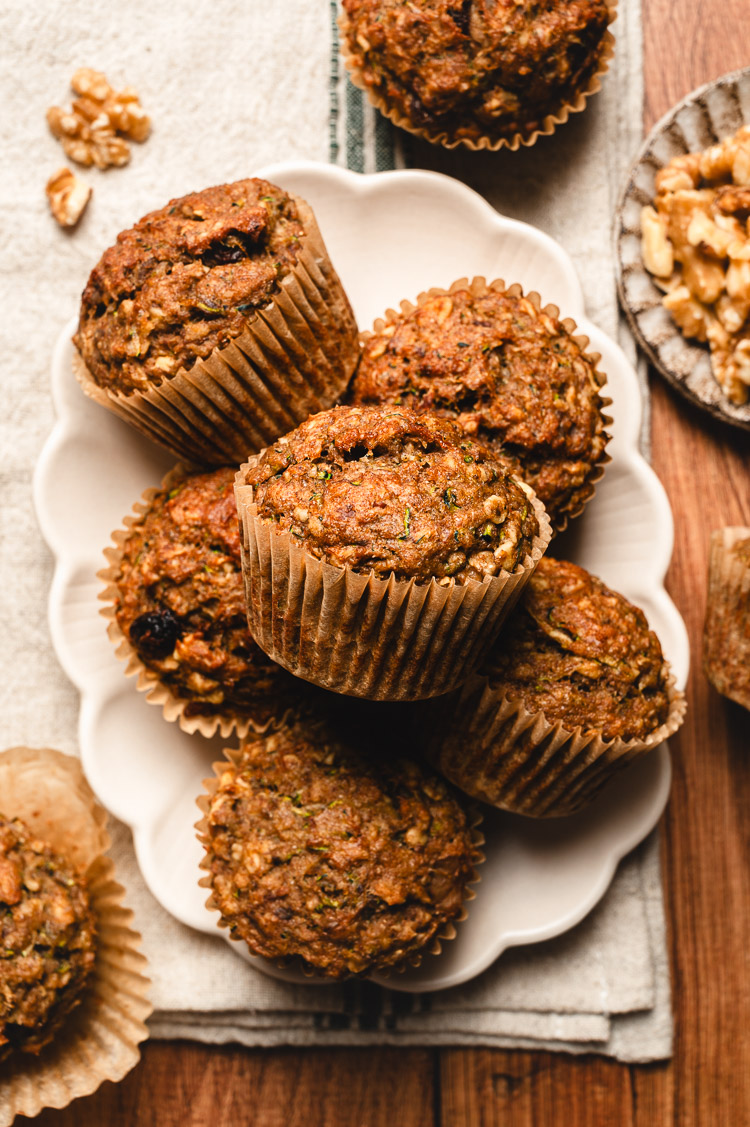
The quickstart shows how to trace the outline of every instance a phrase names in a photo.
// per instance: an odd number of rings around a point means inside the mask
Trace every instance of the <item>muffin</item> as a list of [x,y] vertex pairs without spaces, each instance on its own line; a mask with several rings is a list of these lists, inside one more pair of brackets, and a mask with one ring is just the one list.
[[556,307],[541,308],[538,294],[524,295],[520,287],[478,278],[456,282],[449,291],[433,290],[418,297],[416,307],[404,301],[400,313],[389,311],[364,338],[360,364],[349,393],[349,401],[357,405],[393,404],[419,411],[426,410],[454,420],[466,435],[487,445],[511,472],[527,481],[546,508],[554,528],[559,530],[586,505],[603,470],[607,436],[600,392],[605,377],[597,370],[598,357],[585,352],[587,341],[574,335],[575,327],[570,320],[560,321]]
[[312,211],[304,201],[261,179],[253,178],[205,189],[174,200],[121,233],[94,268],[82,296],[79,326],[73,340],[79,353],[76,371],[85,391],[183,459],[210,465],[237,464],[312,413],[333,404],[347,385],[357,359],[357,331],[350,305],[328,256]]
[[9,819],[0,814],[0,1009],[0,1058],[13,1049],[36,1054],[53,1039],[69,1012],[78,1005],[91,978],[96,955],[96,927],[85,878],[42,841],[36,838],[19,818]]
[[376,760],[366,757],[346,729],[309,716],[229,753],[230,762],[216,766],[220,776],[209,784],[209,796],[199,803],[206,816],[199,825],[211,895],[208,905],[219,910],[222,926],[229,927],[234,938],[245,940],[251,953],[276,960],[301,959],[305,970],[334,980],[418,962],[422,952],[439,950],[438,938],[452,936],[451,921],[461,919],[479,854],[476,832],[444,782],[411,761],[381,756]]
[[656,635],[649,629],[643,612],[577,565],[547,558],[540,561],[519,605],[481,667],[480,674],[453,705],[453,718],[439,717],[430,740],[430,759],[450,780],[470,794],[512,811],[539,816],[567,814],[588,803],[616,770],[653,747],[678,728],[684,716],[684,698],[676,690]]
[[529,488],[513,479],[487,448],[463,433],[452,421],[402,407],[340,407],[313,417],[241,468],[236,483],[250,632],[272,658],[297,675],[332,690],[375,699],[414,699],[443,692],[464,680],[490,646],[511,603],[545,549],[550,530],[543,509]]
[[706,676],[717,691],[745,708],[750,710],[750,527],[729,527],[712,532],[709,563],[708,597],[704,633],[703,659]]
[[478,0],[414,0],[405,6],[401,0],[342,0],[344,48],[352,80],[367,92],[372,102],[396,124],[434,143],[493,149],[532,144],[540,133],[548,134],[572,112],[583,110],[587,96],[599,89],[598,75],[605,71],[614,45],[606,26],[614,17],[615,3],[604,0],[544,0],[536,3]]
[[105,855],[110,846],[105,812],[95,799],[76,759],[51,749],[14,748],[0,751],[0,957],[0,1119],[6,1125],[20,1116],[35,1116],[46,1107],[63,1108],[75,1098],[93,1093],[104,1080],[119,1081],[139,1060],[139,1045],[148,1034],[145,1022],[151,1012],[145,959],[139,950],[140,938],[132,928],[132,914],[123,906],[123,889],[115,882],[113,862]]
[[281,720],[297,694],[298,683],[265,655],[249,634],[242,576],[238,520],[233,488],[235,468],[222,468],[204,473],[173,470],[159,490],[149,491],[126,530],[113,535],[117,546],[106,551],[110,566],[99,574],[108,584],[101,597],[109,604],[104,612],[111,619],[110,636],[118,645],[118,655],[129,660],[129,673],[139,672],[139,686],[186,730],[212,734],[219,728],[225,736],[235,729],[244,735],[250,727],[261,731],[275,720]]

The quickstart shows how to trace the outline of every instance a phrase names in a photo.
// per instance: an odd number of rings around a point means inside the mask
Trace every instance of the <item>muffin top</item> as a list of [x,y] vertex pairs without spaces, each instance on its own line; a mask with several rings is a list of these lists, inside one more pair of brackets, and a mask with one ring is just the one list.
[[245,480],[253,487],[258,516],[294,536],[309,553],[334,565],[383,576],[393,573],[400,579],[461,583],[514,571],[530,551],[539,527],[531,500],[489,450],[463,433],[452,421],[402,407],[341,407],[314,415],[251,462]]
[[511,472],[527,480],[544,504],[554,525],[560,527],[568,516],[578,511],[593,490],[590,480],[606,446],[596,365],[558,319],[537,308],[528,297],[492,287],[479,296],[467,289],[429,298],[411,312],[399,315],[365,341],[359,368],[349,393],[353,404],[391,403],[417,410],[427,410],[455,420],[465,434],[486,444]]
[[221,715],[252,718],[258,725],[282,715],[293,699],[296,681],[263,653],[248,631],[241,566],[238,522],[233,487],[235,469],[223,468],[207,473],[191,473],[173,477],[171,487],[158,491],[149,504],[147,513],[130,531],[124,544],[117,580],[116,621],[143,663],[177,696],[188,701],[184,715]]
[[445,923],[460,916],[467,883],[472,877],[476,851],[466,816],[444,782],[408,760],[365,757],[347,730],[308,716],[270,736],[245,744],[239,766],[226,769],[210,802],[204,839],[215,902],[234,936],[244,939],[253,953],[276,959],[299,955],[310,969],[331,978],[366,973],[401,963],[429,945]]
[[561,721],[565,729],[599,730],[606,739],[644,739],[665,722],[669,712],[666,671],[661,646],[655,634],[649,629],[643,612],[578,565],[543,557],[525,589],[521,601],[487,658],[483,671],[494,688],[502,688],[511,699],[520,699],[529,712],[543,711],[549,722]]
[[514,0],[402,0],[342,0],[348,23],[346,43],[366,85],[417,129],[432,134],[445,132],[450,139],[474,141],[486,136],[492,140],[528,134],[542,127],[545,116],[575,99],[588,85],[595,71],[609,16],[606,0],[539,0],[520,3]]
[[12,1049],[36,1053],[53,1038],[64,1017],[77,1003],[94,966],[96,933],[85,880],[48,846],[36,838],[20,820],[0,816],[0,1059]]
[[123,394],[155,386],[231,341],[243,331],[248,315],[269,301],[296,261],[305,232],[295,200],[282,190],[264,180],[252,178],[186,195],[145,216],[132,228],[121,233],[91,273],[82,297],[79,325],[74,341],[96,384]]

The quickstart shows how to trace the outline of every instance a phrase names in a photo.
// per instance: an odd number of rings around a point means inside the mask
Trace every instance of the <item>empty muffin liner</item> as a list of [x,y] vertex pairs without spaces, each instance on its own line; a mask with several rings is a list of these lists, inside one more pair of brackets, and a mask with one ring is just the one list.
[[[373,969],[372,973],[381,978],[405,972],[409,967],[419,967],[425,955],[440,955],[443,944],[456,938],[457,932],[456,926],[468,917],[468,903],[476,897],[475,887],[482,878],[477,868],[485,861],[485,854],[481,851],[486,839],[481,831],[482,815],[478,808],[473,807],[468,811],[472,838],[472,868],[463,890],[463,907],[459,916],[443,924],[425,947],[402,962],[389,967]],[[210,836],[208,822],[210,804],[219,787],[221,778],[227,771],[234,772],[239,766],[244,752],[241,747],[223,750],[227,759],[213,764],[214,776],[204,780],[205,793],[199,796],[196,801],[202,816],[195,826],[198,837],[205,851],[199,867],[207,873],[199,881],[200,887],[210,890],[205,907],[210,911],[221,912],[213,893],[210,874],[211,861],[209,856]],[[342,980],[328,977],[308,964],[300,956],[272,960],[274,965],[285,970],[296,970],[317,983],[327,982],[334,984]],[[219,928],[228,929],[230,924],[221,917],[216,921]]]
[[93,1093],[104,1080],[120,1081],[140,1060],[139,1044],[149,1035],[145,1022],[151,1013],[146,958],[140,953],[140,937],[132,928],[132,913],[123,906],[124,891],[115,879],[113,862],[104,855],[110,844],[104,810],[96,801],[77,760],[54,750],[16,747],[0,753],[0,808],[6,817],[19,817],[32,831],[86,875],[97,926],[97,957],[92,977],[80,1004],[68,1016],[52,1042],[36,1056],[14,1051],[0,1066],[0,1127],[9,1127],[17,1115],[34,1116],[46,1108],[65,1108],[73,1099]]
[[686,702],[665,662],[669,711],[667,720],[645,739],[605,739],[597,730],[565,729],[561,721],[549,722],[541,711],[529,712],[518,699],[513,699],[483,675],[472,678],[459,693],[445,699],[429,718],[425,710],[423,718],[428,731],[426,759],[448,779],[470,796],[503,809],[534,817],[555,817],[571,814],[589,804],[614,774],[676,732],[685,718]]
[[215,466],[238,463],[298,425],[311,414],[331,407],[345,390],[358,358],[357,328],[348,299],[330,260],[311,208],[298,197],[292,195],[307,233],[296,261],[279,284],[279,291],[268,305],[249,314],[245,330],[230,343],[147,390],[124,393],[99,387],[76,349],[73,355],[73,370],[86,395],[134,425],[140,431],[187,462]]
[[446,693],[461,684],[483,659],[550,541],[551,530],[544,508],[530,488],[518,481],[534,507],[540,526],[531,551],[513,573],[505,572],[487,579],[443,586],[433,579],[428,583],[358,573],[349,568],[334,566],[309,554],[287,533],[258,517],[253,488],[244,482],[252,461],[241,466],[234,484],[241,527],[242,560],[250,630],[259,645],[272,659],[295,675],[331,691],[374,700],[414,700]]
[[[355,86],[364,91],[372,105],[397,126],[432,143],[451,149],[461,146],[473,151],[487,150],[496,151],[505,148],[515,152],[521,147],[532,147],[540,136],[549,136],[574,113],[579,113],[585,109],[588,98],[600,91],[602,77],[608,69],[614,53],[615,39],[610,31],[606,30],[598,47],[596,66],[586,87],[577,93],[570,102],[565,102],[544,117],[541,127],[526,133],[520,131],[508,137],[481,135],[478,140],[454,137],[436,125],[431,128],[418,127],[385,99],[378,90],[368,83],[357,60],[349,45],[349,23],[346,13],[342,12],[339,18],[339,27],[341,35],[341,49],[350,79]],[[609,11],[608,26],[616,20],[617,0],[606,0]]]
[[109,565],[98,572],[97,576],[105,585],[98,597],[105,605],[100,609],[100,614],[108,620],[107,633],[115,648],[116,656],[126,663],[125,676],[136,676],[136,689],[146,694],[147,703],[161,707],[165,720],[178,723],[181,729],[190,734],[198,733],[207,738],[219,734],[225,739],[235,734],[241,739],[250,732],[262,734],[285,718],[289,707],[281,706],[277,717],[261,720],[234,714],[231,709],[211,715],[186,715],[187,706],[195,702],[194,698],[177,696],[161,679],[158,673],[145,664],[119,626],[116,616],[119,595],[117,583],[120,575],[122,558],[126,542],[133,528],[142,522],[156,496],[161,492],[170,489],[184,474],[185,468],[177,465],[166,475],[159,487],[147,489],[133,507],[134,513],[123,518],[124,528],[116,530],[110,535],[114,545],[105,548],[103,553]]
[[[559,308],[551,303],[543,307],[540,295],[534,291],[525,294],[521,285],[517,283],[507,286],[502,279],[496,279],[488,283],[484,277],[476,276],[471,279],[463,278],[456,280],[447,290],[436,286],[418,295],[414,303],[407,300],[401,300],[399,310],[389,309],[373,323],[373,331],[363,331],[359,337],[363,344],[372,337],[403,318],[435,297],[449,296],[456,292],[468,289],[474,297],[481,297],[494,290],[516,298],[524,297],[539,311],[560,322],[564,328],[594,367],[594,374],[597,381],[600,407],[609,407],[613,401],[600,393],[606,382],[606,376],[598,367],[602,356],[596,352],[587,352],[589,338],[576,332],[576,322],[569,317],[561,318]],[[577,505],[570,511],[552,519],[553,534],[564,531],[570,520],[578,516],[595,493],[595,488],[611,458],[605,449],[610,437],[607,431],[602,431],[605,442],[601,455],[589,474],[585,486],[581,488]],[[605,428],[612,423],[612,418],[602,412],[602,424]]]
[[745,708],[750,710],[750,554],[743,561],[735,552],[735,546],[742,541],[750,541],[750,528],[735,526],[717,530],[712,533],[710,543],[708,594],[704,633],[703,661],[707,677],[717,691]]

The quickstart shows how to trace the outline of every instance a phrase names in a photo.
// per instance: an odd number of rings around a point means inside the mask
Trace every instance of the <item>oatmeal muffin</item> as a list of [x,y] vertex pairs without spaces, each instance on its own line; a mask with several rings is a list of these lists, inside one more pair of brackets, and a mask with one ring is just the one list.
[[311,554],[334,565],[386,577],[393,574],[400,579],[462,583],[515,570],[531,547],[539,525],[529,497],[486,447],[462,433],[452,422],[405,407],[339,407],[310,419],[262,453],[247,472],[245,482],[253,487],[258,517],[281,532],[288,532]]
[[518,285],[508,289],[499,281],[488,285],[476,277],[471,283],[457,282],[449,292],[433,291],[420,297],[416,308],[404,302],[401,314],[389,314],[364,341],[360,364],[350,390],[350,402],[360,405],[389,403],[419,411],[426,410],[454,420],[467,436],[486,444],[511,472],[528,482],[545,505],[554,527],[560,529],[583,508],[601,474],[607,440],[600,391],[604,378],[572,330],[572,323],[560,321],[553,308],[541,309],[536,295],[525,296]]
[[200,826],[213,902],[235,938],[244,939],[252,953],[274,959],[300,958],[308,971],[336,979],[401,965],[432,949],[449,924],[463,915],[468,883],[475,879],[474,866],[480,857],[467,816],[443,782],[411,761],[387,758],[372,760],[361,753],[358,740],[331,723],[307,717],[273,734],[244,744],[223,767],[209,797],[201,804],[206,816]]
[[373,103],[399,125],[432,141],[452,147],[461,142],[475,148],[533,143],[540,132],[549,133],[572,112],[584,108],[586,96],[599,88],[597,77],[605,68],[613,46],[607,30],[615,5],[602,0],[547,0],[519,3],[513,0],[419,0],[404,5],[402,0],[343,0],[344,46],[353,81],[367,91]]
[[223,468],[204,473],[172,472],[161,489],[152,493],[145,507],[110,555],[111,566],[103,575],[111,582],[103,596],[114,609],[113,641],[125,642],[124,656],[136,655],[138,666],[145,675],[143,687],[167,689],[171,703],[180,702],[179,717],[184,726],[209,734],[221,723],[225,735],[237,727],[244,733],[250,724],[258,729],[283,716],[296,694],[296,683],[255,644],[248,630],[241,566],[239,532],[233,486],[235,469]]
[[96,927],[85,879],[47,845],[35,837],[20,820],[0,816],[0,1059],[13,1049],[36,1054],[52,1040],[68,1013],[77,1006],[93,972],[96,955]]
[[745,708],[750,710],[750,527],[729,527],[712,532],[709,562],[708,596],[704,632],[704,666],[707,677],[717,691]]
[[314,412],[332,404],[345,388],[357,359],[356,327],[348,300],[329,260],[312,212],[304,201],[256,177],[210,188],[171,201],[120,234],[93,270],[82,297],[79,325],[74,340],[82,362],[77,371],[85,390],[185,459],[215,464],[238,462]]
[[684,712],[684,699],[676,691],[658,640],[639,609],[576,564],[546,558],[541,560],[518,606],[480,669],[480,675],[453,708],[449,731],[438,722],[431,740],[431,760],[446,776],[469,793],[517,812],[539,815],[566,814],[590,801],[615,770],[660,742],[680,725]]
[[550,531],[545,511],[528,486],[513,479],[489,450],[463,433],[452,421],[402,406],[340,407],[313,417],[241,468],[235,486],[242,529],[243,568],[251,632],[263,649],[293,673],[324,688],[372,699],[407,700],[446,692],[467,677],[492,642],[509,607],[548,544]]

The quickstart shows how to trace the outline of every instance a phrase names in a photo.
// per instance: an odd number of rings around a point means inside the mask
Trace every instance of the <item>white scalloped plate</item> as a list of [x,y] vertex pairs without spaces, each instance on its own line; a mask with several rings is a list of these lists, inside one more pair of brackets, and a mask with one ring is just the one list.
[[[579,562],[644,608],[682,685],[686,679],[689,657],[685,625],[662,586],[672,549],[672,518],[665,491],[637,449],[641,407],[637,376],[618,347],[585,319],[580,286],[566,253],[537,229],[500,216],[479,196],[457,181],[437,174],[409,171],[363,176],[325,165],[302,163],[272,166],[259,173],[306,198],[313,205],[332,258],[350,295],[360,326],[367,327],[387,308],[434,285],[446,287],[458,277],[480,274],[540,291],[543,301],[557,303],[602,354],[612,404],[612,460],[587,511],[556,545],[557,553]],[[104,806],[132,827],[139,863],[150,889],[165,908],[184,924],[217,935],[215,916],[204,909],[205,891],[197,886],[201,849],[195,838],[196,798],[225,741],[186,735],[145,701],[114,655],[97,602],[103,548],[145,488],[157,484],[170,464],[168,456],[118,419],[83,396],[70,372],[70,324],[62,333],[52,361],[52,389],[58,419],[38,462],[33,488],[39,521],[57,562],[49,603],[50,631],[59,660],[81,694],[80,749],[87,777]],[[669,753],[664,745],[620,775],[586,812],[543,823],[490,810],[485,823],[487,860],[468,917],[441,955],[386,981],[391,988],[411,991],[441,989],[467,980],[485,969],[508,946],[547,939],[573,926],[595,905],[609,885],[618,861],[654,827],[666,803],[670,779]],[[254,958],[260,970],[282,977],[297,977]]]

